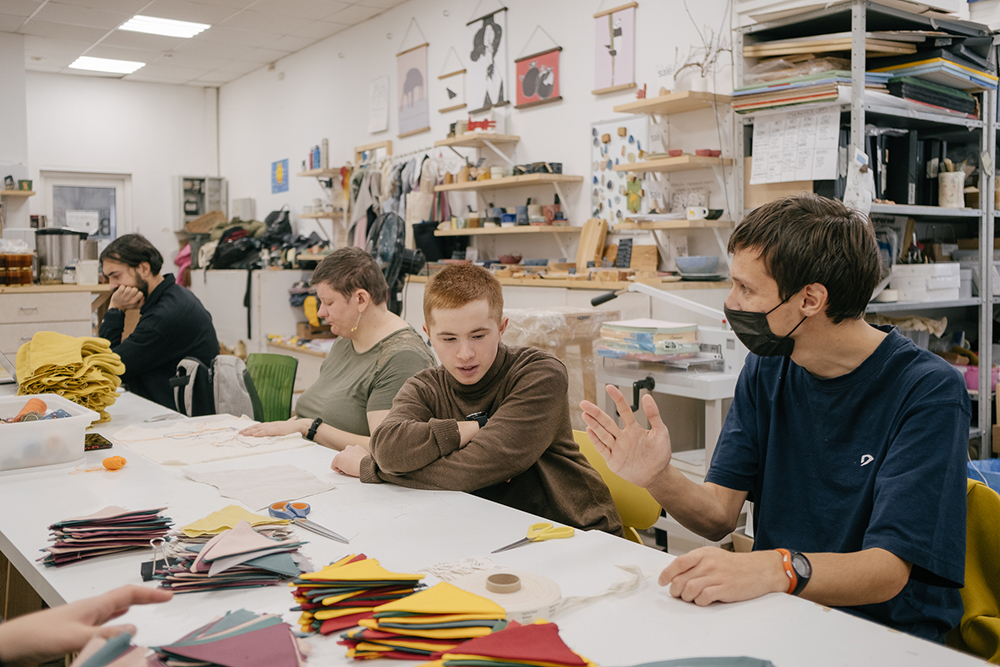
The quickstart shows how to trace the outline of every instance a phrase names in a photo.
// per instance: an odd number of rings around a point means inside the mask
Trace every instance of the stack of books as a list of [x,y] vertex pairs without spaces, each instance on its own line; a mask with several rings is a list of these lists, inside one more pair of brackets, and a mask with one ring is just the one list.
[[935,111],[958,112],[964,114],[971,119],[978,118],[978,105],[974,96],[968,92],[948,86],[941,85],[916,77],[905,76],[890,79],[888,83],[888,92],[897,97],[924,105]]
[[[822,72],[755,84],[736,88],[733,93],[733,109],[738,113],[748,113],[768,109],[816,103],[850,102],[851,73],[844,70],[829,70]],[[866,73],[866,89],[883,90],[891,75]]]
[[913,77],[971,93],[997,89],[998,83],[996,68],[974,51],[961,45],[946,48],[923,51],[910,55],[877,59],[872,63],[871,72],[889,73],[894,77]]
[[600,357],[646,361],[667,361],[689,357],[698,353],[700,349],[697,339],[697,324],[681,323],[649,319],[632,320],[603,323],[601,330],[601,344],[596,348]]

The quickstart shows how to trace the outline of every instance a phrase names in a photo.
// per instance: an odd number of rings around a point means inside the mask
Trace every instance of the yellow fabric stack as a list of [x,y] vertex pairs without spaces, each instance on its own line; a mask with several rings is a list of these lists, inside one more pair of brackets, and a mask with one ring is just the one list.
[[54,393],[101,414],[98,423],[110,421],[110,417],[105,409],[114,403],[117,396],[116,391],[121,383],[119,376],[126,370],[119,356],[111,351],[109,341],[93,337],[74,337],[53,332],[37,332],[31,341],[21,346],[16,356],[16,368],[20,395]]

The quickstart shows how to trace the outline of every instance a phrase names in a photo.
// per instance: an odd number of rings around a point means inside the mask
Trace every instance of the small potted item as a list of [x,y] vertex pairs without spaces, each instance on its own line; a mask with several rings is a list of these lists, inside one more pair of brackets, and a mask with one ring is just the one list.
[[669,149],[667,154],[671,157],[679,157],[684,154],[682,149]]

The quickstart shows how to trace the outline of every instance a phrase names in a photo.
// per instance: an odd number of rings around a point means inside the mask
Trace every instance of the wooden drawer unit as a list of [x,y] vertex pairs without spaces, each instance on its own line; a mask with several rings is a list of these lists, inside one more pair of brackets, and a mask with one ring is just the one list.
[[75,293],[27,293],[23,294],[11,293],[0,294],[0,324],[14,324],[40,322],[58,322],[90,319],[92,295],[85,292]]
[[30,340],[35,333],[41,331],[51,331],[76,337],[89,336],[93,335],[89,315],[87,320],[14,324],[0,323],[0,351],[7,355],[12,355],[17,352],[19,347]]

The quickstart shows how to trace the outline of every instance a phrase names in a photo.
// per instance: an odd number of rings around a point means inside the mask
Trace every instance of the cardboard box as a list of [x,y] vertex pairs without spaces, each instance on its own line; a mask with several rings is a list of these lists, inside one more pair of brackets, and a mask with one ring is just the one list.
[[996,454],[1000,454],[1000,426],[996,425],[992,425],[992,451]]
[[743,528],[741,528],[731,534],[734,550],[737,553],[748,553],[752,551],[754,542],[754,539],[746,535]]
[[[975,250],[979,249],[979,238],[966,238],[964,239],[957,239],[958,248],[964,250]],[[994,250],[1000,249],[1000,238],[994,238],[993,245]]]

